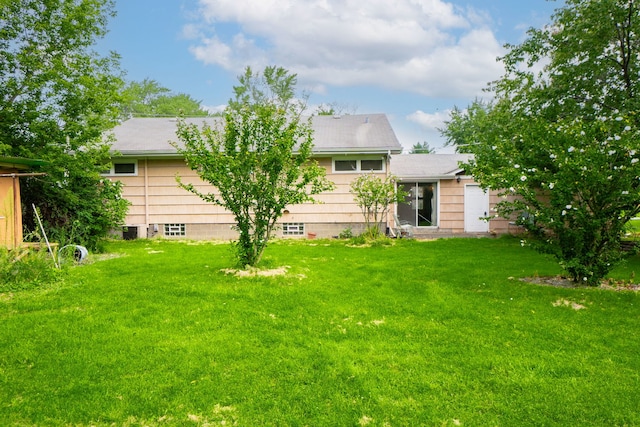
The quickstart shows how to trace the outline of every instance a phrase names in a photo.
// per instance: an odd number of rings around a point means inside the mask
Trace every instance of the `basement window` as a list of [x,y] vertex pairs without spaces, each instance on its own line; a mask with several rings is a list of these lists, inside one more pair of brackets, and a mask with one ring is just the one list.
[[304,235],[304,223],[283,223],[282,227],[283,233],[284,236],[303,235]]
[[165,224],[164,227],[164,235],[167,236],[186,236],[186,224]]

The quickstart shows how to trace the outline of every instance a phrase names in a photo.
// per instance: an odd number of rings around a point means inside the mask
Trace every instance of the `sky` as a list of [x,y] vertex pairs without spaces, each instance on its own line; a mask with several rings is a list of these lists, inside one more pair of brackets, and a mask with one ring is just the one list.
[[117,15],[108,22],[109,34],[96,45],[98,53],[117,52],[121,57],[121,65],[128,81],[154,80],[174,93],[187,93],[211,111],[221,111],[232,96],[232,89],[247,66],[259,71],[270,65],[280,66],[297,75],[299,89],[309,93],[309,109],[322,105],[334,105],[342,114],[364,114],[385,113],[406,152],[415,144],[426,142],[438,152],[452,152],[439,132],[454,106],[463,109],[476,99],[489,99],[490,95],[482,90],[504,73],[497,58],[505,53],[504,44],[517,44],[524,41],[528,27],[540,28],[549,23],[553,11],[564,4],[562,0],[165,0],[115,0]]

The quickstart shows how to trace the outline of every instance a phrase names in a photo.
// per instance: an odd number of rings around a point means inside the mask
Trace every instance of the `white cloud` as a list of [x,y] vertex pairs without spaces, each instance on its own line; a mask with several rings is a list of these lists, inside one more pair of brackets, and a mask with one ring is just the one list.
[[503,69],[494,59],[504,52],[482,16],[472,10],[464,10],[442,0],[395,0],[392,5],[386,0],[263,0],[199,0],[201,21],[188,24],[184,29],[185,37],[195,38],[191,51],[196,58],[206,64],[213,64],[237,73],[247,65],[259,68],[271,64],[280,65],[298,74],[299,82],[310,87],[364,85],[371,85],[432,96],[477,96],[487,82],[498,77]]
[[445,125],[445,121],[448,121],[451,117],[451,110],[439,111],[435,113],[428,113],[418,110],[406,117],[410,122],[417,123],[421,127],[427,130],[437,131],[438,129],[442,129]]

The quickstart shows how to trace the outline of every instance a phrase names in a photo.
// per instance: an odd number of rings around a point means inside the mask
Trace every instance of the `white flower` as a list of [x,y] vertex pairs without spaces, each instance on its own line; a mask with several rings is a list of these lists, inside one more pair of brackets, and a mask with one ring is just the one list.
[[631,161],[632,164],[634,164],[638,162],[640,160],[637,158],[633,158]]
[[570,147],[569,147],[567,151],[569,152],[573,152],[575,149],[576,148],[572,146]]
[[617,142],[618,141],[622,139],[621,138],[619,135],[615,135],[614,138]]
[[617,121],[622,121],[623,119],[623,117],[619,116],[614,119]]
[[609,150],[608,153],[610,155],[612,155],[616,153],[616,151],[614,150]]
[[527,180],[527,177],[523,175],[523,176],[520,177],[520,180],[524,182],[525,181]]
[[549,183],[549,189],[553,189],[554,187],[554,183]]
[[631,126],[629,126],[627,125],[624,129],[625,131],[629,131],[631,130]]
[[571,204],[567,204],[569,205],[566,205],[566,209],[572,209],[572,205]]
[[514,168],[519,169],[520,167],[520,165],[519,164],[515,164],[514,167]]
[[552,159],[556,159],[557,156],[554,154],[550,154],[550,158]]
[[628,195],[629,193],[629,191],[622,191],[623,196],[624,195]]
[[561,216],[565,216],[566,214],[566,210],[562,210],[561,214],[563,215]]

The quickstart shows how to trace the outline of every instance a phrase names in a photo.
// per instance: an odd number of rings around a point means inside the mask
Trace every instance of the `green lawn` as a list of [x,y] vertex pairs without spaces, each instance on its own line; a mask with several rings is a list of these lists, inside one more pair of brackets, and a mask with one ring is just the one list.
[[[0,425],[7,426],[229,426],[422,426],[540,426],[545,425],[640,426],[640,298],[639,293],[537,286],[519,281],[519,277],[560,273],[554,261],[508,239],[453,239],[427,242],[398,240],[393,246],[351,247],[340,241],[275,242],[266,250],[263,268],[289,267],[285,276],[239,278],[220,271],[232,265],[230,246],[159,241],[114,242],[107,248],[117,256],[71,269],[63,284],[49,289],[0,295]],[[613,275],[626,280],[640,272],[640,259],[634,258]]]

